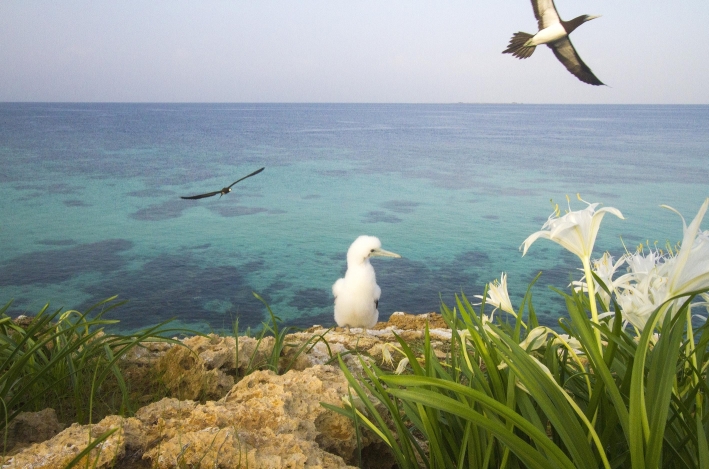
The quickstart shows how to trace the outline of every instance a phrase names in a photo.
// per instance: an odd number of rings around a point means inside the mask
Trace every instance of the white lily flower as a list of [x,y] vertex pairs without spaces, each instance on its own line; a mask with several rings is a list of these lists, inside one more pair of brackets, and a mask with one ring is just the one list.
[[524,341],[520,342],[519,346],[529,352],[537,350],[547,344],[549,334],[553,335],[552,344],[557,345],[561,345],[572,350],[576,355],[583,354],[583,348],[580,342],[574,337],[572,337],[567,334],[558,334],[550,328],[543,326],[538,326],[530,331]]
[[616,282],[617,291],[616,299],[621,309],[623,319],[626,324],[630,323],[639,331],[643,330],[650,315],[665,302],[668,297],[668,273],[671,262],[656,251],[651,251],[646,255],[641,252],[625,256],[628,264],[628,273],[620,277]]
[[527,335],[524,341],[520,342],[519,346],[529,352],[539,349],[547,343],[548,334],[552,332],[549,328],[543,326],[539,326],[531,330]]
[[577,338],[569,336],[568,334],[556,334],[553,344],[557,345],[561,345],[567,348],[572,350],[575,354],[579,355],[583,354],[583,348],[580,342]]
[[622,276],[613,282],[617,302],[621,308],[624,324],[632,324],[638,332],[643,330],[651,314],[670,298],[670,279],[676,267],[677,256],[665,256],[658,250],[649,250],[646,254],[641,248],[638,252],[624,256],[628,266],[628,273]]
[[624,258],[628,265],[628,269],[630,272],[642,274],[648,274],[654,271],[657,267],[661,260],[664,260],[662,255],[657,251],[650,249],[647,255],[639,251],[633,254],[627,254]]
[[[516,317],[516,314],[512,306],[508,292],[506,275],[503,271],[500,281],[496,280],[488,284],[486,303],[491,305]],[[484,298],[480,295],[475,295],[476,298]]]
[[490,336],[498,338],[500,336],[489,326],[494,323],[493,322],[493,316],[492,313],[489,317],[486,315],[481,315],[481,321],[483,325],[483,330]]
[[385,343],[381,344],[376,344],[373,348],[369,350],[370,355],[374,356],[380,351],[382,356],[381,361],[382,365],[386,364],[392,368],[394,363],[394,358],[392,353],[396,352],[404,356],[406,355],[403,350],[395,345],[391,343]]
[[386,363],[387,365],[392,366],[393,366],[393,358],[391,353],[390,348],[395,349],[395,348],[392,344],[386,343],[381,346],[382,360],[382,365]]
[[669,273],[669,296],[675,296],[690,292],[709,288],[709,231],[702,232],[699,227],[709,205],[709,197],[704,202],[691,224],[687,226],[683,217],[677,210],[667,206],[662,206],[675,212],[682,218],[683,226],[683,238],[680,249],[676,256],[671,259],[671,269]]
[[639,332],[643,330],[650,316],[662,303],[661,300],[658,304],[655,299],[663,295],[657,295],[648,289],[630,287],[617,296],[616,300],[621,309],[624,322],[632,324]]
[[606,251],[601,258],[593,261],[593,266],[594,272],[609,286],[613,284],[612,280],[617,269],[626,261],[623,257],[614,263],[613,257]]
[[[481,320],[483,330],[494,337],[498,337],[498,335],[494,332],[490,326],[493,322],[493,315],[488,316],[484,314],[480,314],[480,322]],[[458,331],[459,336],[463,342],[470,340],[471,334],[469,329],[464,329]]]
[[[616,299],[621,308],[624,321],[629,322],[640,332],[644,329],[651,314],[670,298],[680,296],[685,293],[709,288],[709,231],[703,232],[698,228],[709,205],[709,197],[704,202],[692,223],[688,227],[680,212],[670,207],[662,205],[681,216],[683,224],[683,238],[679,250],[675,255],[662,256],[656,251],[650,250],[649,254],[637,253],[625,257],[630,272],[622,277],[622,285]],[[681,302],[679,298],[672,307],[676,308]],[[657,319],[661,321],[665,312]]]
[[557,207],[543,226],[541,230],[529,236],[522,245],[524,255],[532,244],[539,238],[549,239],[559,244],[582,259],[589,260],[594,246],[596,237],[603,217],[606,213],[611,213],[619,218],[624,219],[623,215],[618,209],[611,207],[605,207],[595,211],[599,203],[588,204],[583,210],[569,212],[561,217]]
[[399,363],[395,371],[395,374],[399,375],[403,373],[406,369],[409,363],[409,359],[405,357]]
[[[621,257],[618,261],[614,262],[614,258],[606,251],[601,258],[597,259],[592,262],[592,270],[603,282],[610,291],[614,292],[618,285],[622,284],[621,278],[619,281],[614,281],[613,278],[617,269],[626,261],[626,257]],[[580,281],[573,281],[571,285],[576,291],[588,292],[588,286],[584,275]],[[610,302],[610,296],[602,288],[598,292],[603,301],[604,305],[608,306]]]
[[467,329],[459,330],[458,329],[458,334],[460,338],[462,343],[465,343],[467,339],[468,339],[472,336],[471,335],[470,331],[466,328]]
[[[590,260],[597,235],[603,216],[607,213],[612,213],[621,219],[625,219],[620,211],[612,207],[605,207],[596,211],[597,203],[592,204],[584,201],[587,205],[586,209],[575,211],[570,211],[561,217],[557,206],[554,212],[543,226],[541,231],[534,233],[525,240],[522,246],[524,256],[533,242],[540,238],[552,240],[578,256],[582,262],[586,279],[591,313],[591,319],[594,323],[598,324],[598,312],[595,297],[595,286],[592,278]],[[598,350],[602,350],[601,333],[597,328],[594,332]],[[579,200],[583,201],[578,195]]]

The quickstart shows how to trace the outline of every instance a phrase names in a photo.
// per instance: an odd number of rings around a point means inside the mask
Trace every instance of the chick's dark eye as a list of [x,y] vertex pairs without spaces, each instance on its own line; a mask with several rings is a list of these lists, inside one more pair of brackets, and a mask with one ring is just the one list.
[[371,249],[370,253],[371,252],[375,252],[375,249]]

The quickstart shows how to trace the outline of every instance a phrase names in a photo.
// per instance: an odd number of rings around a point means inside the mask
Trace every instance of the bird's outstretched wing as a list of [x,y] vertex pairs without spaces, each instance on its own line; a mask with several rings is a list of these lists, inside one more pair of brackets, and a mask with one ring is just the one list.
[[583,82],[594,86],[605,85],[593,73],[589,67],[582,61],[568,37],[565,37],[556,41],[546,44],[550,47],[557,58],[567,69],[571,73]]
[[239,179],[231,184],[232,185],[227,186],[227,189],[229,189],[236,184],[241,181],[245,179],[255,175],[261,172],[266,168],[264,167],[263,167],[256,171],[255,171],[252,173]]
[[535,16],[538,22],[538,29],[541,30],[549,26],[560,22],[560,18],[554,4],[553,0],[531,0],[531,1]]
[[181,196],[181,199],[190,199],[194,200],[195,199],[199,199],[213,196],[221,193],[221,191],[216,191],[208,193],[192,196]]
[[263,171],[266,168],[260,168],[260,169],[252,173],[237,180],[227,187],[221,190],[207,193],[193,196],[181,196],[182,199],[189,199],[191,200],[204,198],[213,196],[219,194],[223,194],[227,193],[230,188],[239,182],[247,178],[255,175]]

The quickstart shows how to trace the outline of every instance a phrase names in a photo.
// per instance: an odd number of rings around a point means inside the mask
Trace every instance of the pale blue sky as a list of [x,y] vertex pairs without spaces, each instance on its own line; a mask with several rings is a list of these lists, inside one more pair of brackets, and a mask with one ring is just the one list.
[[570,37],[582,58],[608,87],[586,86],[568,73],[545,46],[524,62],[502,53],[514,31],[537,32],[529,0],[375,0],[317,0],[189,1],[173,0],[59,1],[3,0],[0,4],[0,101],[216,102],[402,102],[639,103],[709,104],[709,48],[706,44],[709,27],[709,0],[660,1],[652,0],[555,0],[562,17],[567,20],[584,13],[604,15],[578,28]]

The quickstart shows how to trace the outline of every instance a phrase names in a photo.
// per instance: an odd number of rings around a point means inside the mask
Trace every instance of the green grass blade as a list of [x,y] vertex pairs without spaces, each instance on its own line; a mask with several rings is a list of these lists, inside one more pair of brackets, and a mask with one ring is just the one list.
[[662,459],[662,450],[670,404],[671,397],[676,378],[676,367],[679,355],[681,342],[686,321],[686,306],[676,315],[674,320],[670,320],[669,314],[665,322],[668,327],[663,328],[663,332],[650,353],[650,359],[645,397],[649,418],[649,427],[650,431],[645,462],[646,466],[651,468],[660,467]]
[[[64,469],[70,469],[76,466],[83,458],[88,456],[92,450],[105,441],[114,433],[119,430],[116,428],[107,431],[100,435],[95,439],[91,441],[87,447],[79,453],[71,460],[67,464]],[[88,467],[88,460],[87,465]]]
[[645,469],[645,463],[646,441],[649,436],[649,426],[645,404],[644,382],[645,362],[650,339],[659,315],[663,308],[659,308],[651,315],[639,340],[638,346],[633,365],[629,401],[630,429],[631,433],[630,444],[631,461],[633,469]]
[[[578,468],[595,469],[595,457],[587,442],[587,431],[595,433],[594,428],[589,428],[590,424],[584,429],[579,420],[585,419],[585,415],[577,407],[570,405],[572,401],[559,385],[541,368],[540,363],[533,358],[511,338],[499,332],[499,339],[493,337],[492,341],[496,344],[509,368],[514,370],[516,376],[524,385],[530,395],[547,417],[560,437]],[[603,449],[599,448],[602,454]]]
[[[431,390],[416,388],[406,390],[396,389],[389,391],[394,395],[402,399],[413,401],[461,417],[483,428],[492,433],[501,441],[510,448],[513,453],[531,468],[547,469],[552,468],[574,468],[573,463],[557,448],[549,441],[546,435],[536,435],[533,441],[546,449],[546,455],[531,445],[501,424],[472,409],[470,406]],[[500,412],[506,417],[516,419],[518,424],[524,427],[523,431],[531,429],[535,434],[538,430],[505,406],[481,394],[477,397],[487,401],[486,404],[493,406],[497,405]],[[423,378],[434,381],[435,379]],[[466,388],[470,392],[475,392]]]
[[606,364],[603,356],[596,346],[596,339],[591,327],[589,326],[590,322],[584,310],[580,309],[576,300],[569,296],[557,290],[566,300],[567,308],[577,336],[584,350],[595,375],[601,379],[604,383],[605,389],[612,404],[627,443],[630,444],[633,434],[633,430],[631,429],[629,412],[624,399],[617,385],[609,367]]
[[709,440],[704,430],[704,426],[702,422],[701,418],[698,413],[696,416],[695,414],[696,430],[698,455],[699,469],[709,469]]

